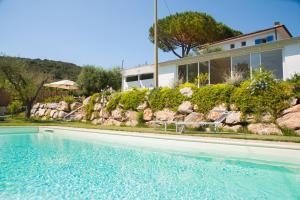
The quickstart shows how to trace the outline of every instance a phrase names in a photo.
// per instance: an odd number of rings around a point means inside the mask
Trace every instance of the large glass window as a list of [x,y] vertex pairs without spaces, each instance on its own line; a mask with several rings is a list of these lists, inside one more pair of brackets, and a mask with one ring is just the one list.
[[126,82],[131,82],[138,81],[138,76],[130,76],[126,77]]
[[194,83],[196,78],[197,78],[198,72],[198,63],[192,63],[194,64],[189,64],[188,67],[188,82],[193,83]]
[[232,65],[233,75],[242,75],[243,78],[246,79],[250,78],[250,55],[243,55],[245,56],[232,57]]
[[283,74],[282,57],[282,51],[280,48],[279,50],[275,50],[264,52],[261,53],[261,61],[262,67],[269,71],[272,71],[276,78],[279,79],[283,79]]
[[153,73],[148,73],[150,74],[141,74],[140,76],[140,80],[142,80],[153,79],[154,75]]
[[225,82],[226,78],[226,77],[230,76],[231,70],[231,61],[230,57],[226,57],[228,58],[223,58],[212,60],[211,59],[210,66],[210,83],[213,84],[221,83]]
[[[208,62],[200,62],[199,65],[199,74],[207,74],[207,76],[209,76],[209,73]],[[210,82],[207,80],[206,84],[207,84]],[[206,78],[208,79],[209,77]]]
[[185,83],[186,81],[187,73],[186,69],[186,65],[181,65],[179,66],[178,67],[178,79],[180,82]]
[[261,65],[260,60],[260,53],[252,53],[251,56],[251,64],[252,72],[259,69],[260,65]]

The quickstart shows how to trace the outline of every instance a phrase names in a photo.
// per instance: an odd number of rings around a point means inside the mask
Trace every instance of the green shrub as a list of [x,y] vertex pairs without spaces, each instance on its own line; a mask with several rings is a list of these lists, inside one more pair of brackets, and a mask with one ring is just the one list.
[[119,104],[121,97],[121,93],[114,93],[111,97],[111,98],[107,104],[106,106],[106,110],[109,112],[110,112],[116,109]]
[[161,110],[164,108],[168,108],[172,110],[177,110],[178,106],[187,98],[181,94],[179,90],[179,88],[172,89],[170,88],[156,88],[152,90],[149,95],[149,104],[151,109],[155,111],[160,110]]
[[231,98],[232,103],[235,103],[238,108],[245,114],[250,114],[248,113],[259,115],[265,112],[269,112],[275,116],[277,116],[281,111],[289,106],[287,100],[291,97],[292,93],[292,85],[286,82],[276,82],[272,75],[268,72],[263,71],[255,74],[253,81],[246,81],[242,83],[240,87],[236,88]]
[[86,117],[88,120],[91,116],[93,112],[94,105],[96,104],[97,100],[97,99],[101,98],[101,94],[100,93],[96,93],[92,95],[88,104],[86,105],[85,106]]
[[62,96],[51,96],[47,98],[43,101],[46,103],[58,103],[63,99]]
[[199,88],[198,89],[194,91],[192,98],[192,103],[198,106],[198,111],[205,114],[213,108],[213,107],[218,105],[222,103],[226,103],[226,104],[230,103],[230,98],[231,94],[234,89],[234,86],[225,84],[218,84],[214,85],[209,85]]
[[22,102],[18,100],[13,100],[8,106],[7,111],[8,109],[8,111],[12,116],[17,113],[21,111],[22,110],[22,106],[23,106]]
[[177,87],[180,89],[187,87],[189,87],[193,89],[193,90],[196,89],[197,89],[197,85],[196,85],[192,83],[187,82],[183,84],[181,84]]
[[75,102],[75,100],[74,96],[65,96],[63,97],[63,101],[64,101],[70,105],[71,104]]
[[145,99],[145,97],[147,90],[144,89],[142,90],[135,89],[135,90],[123,92],[121,95],[120,102],[119,102],[123,107],[126,110],[136,110],[136,109],[140,103],[141,104]]
[[293,92],[294,94],[293,95],[299,99],[300,99],[300,73],[295,73],[292,77],[292,78],[287,81],[292,84],[293,84],[294,87]]
[[143,111],[139,111],[141,112],[138,112],[137,118],[138,124],[138,126],[143,126],[145,123],[145,121],[143,117],[144,115]]

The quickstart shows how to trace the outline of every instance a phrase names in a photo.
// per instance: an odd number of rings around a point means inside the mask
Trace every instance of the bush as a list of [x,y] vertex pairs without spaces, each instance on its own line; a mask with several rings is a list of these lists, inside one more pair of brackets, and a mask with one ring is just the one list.
[[107,104],[106,106],[106,110],[109,112],[110,112],[116,109],[119,104],[121,97],[121,93],[114,93],[111,97],[111,98]]
[[295,73],[292,77],[292,78],[288,80],[289,83],[293,84],[294,88],[293,90],[294,96],[299,99],[300,99],[300,73]]
[[13,101],[9,104],[7,109],[9,114],[13,115],[12,116],[17,113],[21,111],[22,109],[23,104],[22,102],[18,100],[15,100]]
[[145,97],[147,90],[143,89],[144,90],[139,90],[135,89],[135,90],[124,92],[121,95],[120,102],[119,102],[123,107],[126,110],[136,110],[136,109],[140,103],[141,104],[145,99]]
[[179,90],[179,88],[172,89],[170,88],[156,88],[152,90],[149,95],[149,104],[151,109],[155,111],[165,109],[163,108],[168,108],[172,110],[177,110],[178,106],[187,98],[181,94]]
[[51,96],[47,98],[43,101],[46,103],[58,103],[63,99],[62,96]]
[[193,90],[197,89],[197,85],[196,85],[192,83],[187,82],[183,84],[181,84],[177,87],[180,89],[187,87],[189,87],[193,89]]
[[75,100],[74,96],[65,96],[63,97],[63,101],[64,101],[70,105],[71,104],[75,102]]
[[248,113],[259,115],[265,112],[269,112],[275,116],[277,116],[281,111],[289,106],[287,100],[291,97],[292,93],[292,87],[290,83],[284,82],[276,82],[272,75],[268,72],[262,71],[264,72],[258,72],[254,74],[254,80],[250,81],[246,81],[242,83],[240,87],[236,88],[232,96],[231,101],[236,104],[237,107],[245,114],[250,114]]
[[230,98],[231,94],[234,89],[234,86],[225,84],[217,84],[215,85],[209,85],[199,88],[196,90],[194,92],[191,100],[193,104],[197,105],[198,107],[198,111],[205,114],[210,111],[213,107],[218,105],[222,103],[230,103]]
[[100,93],[96,93],[92,95],[89,102],[85,107],[86,117],[88,119],[90,118],[93,112],[94,106],[99,98],[101,97],[101,94]]

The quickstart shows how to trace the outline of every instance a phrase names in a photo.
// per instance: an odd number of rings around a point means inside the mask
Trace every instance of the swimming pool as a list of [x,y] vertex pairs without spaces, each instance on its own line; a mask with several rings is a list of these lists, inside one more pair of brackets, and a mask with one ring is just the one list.
[[[224,154],[220,153],[221,144],[199,143],[195,144],[190,141],[170,140],[159,137],[155,138],[151,135],[147,137],[140,137],[129,135],[120,135],[108,131],[100,133],[81,130],[77,131],[67,129],[41,128],[38,133],[38,128],[25,128],[0,128],[0,199],[135,199],[273,199],[300,199],[300,165],[296,158],[290,161],[271,159],[254,159],[244,154],[231,155],[224,146]],[[289,149],[279,149],[279,151],[289,151],[291,155],[297,155],[300,151],[293,147]],[[226,144],[231,149],[236,149],[242,151],[238,145]],[[209,145],[216,150],[215,154],[209,150]],[[247,147],[248,148],[264,148],[266,147]],[[183,146],[184,141],[187,146]],[[255,150],[250,149],[255,154]]]

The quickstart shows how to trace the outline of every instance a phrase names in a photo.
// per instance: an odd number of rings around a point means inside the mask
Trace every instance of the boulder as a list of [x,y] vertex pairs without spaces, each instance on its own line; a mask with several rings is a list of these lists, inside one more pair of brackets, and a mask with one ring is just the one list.
[[281,117],[276,120],[277,124],[281,127],[285,127],[291,129],[300,129],[300,112],[289,112],[289,113]]
[[121,126],[122,123],[121,122],[111,118],[106,120],[103,122],[104,127],[105,126],[110,126],[114,125],[117,126]]
[[187,97],[191,97],[193,95],[193,91],[192,88],[188,87],[183,87],[185,88],[180,89],[180,93],[185,96]]
[[249,131],[255,134],[262,135],[283,135],[281,130],[274,124],[273,123],[269,124],[259,123],[255,123],[257,124],[251,124],[247,127]]
[[252,123],[256,123],[257,121],[255,116],[251,114],[247,114],[245,118],[245,122],[250,123],[248,124]]
[[32,109],[36,109],[37,110],[39,108],[40,104],[41,103],[37,103],[33,105]]
[[71,110],[75,110],[82,106],[82,104],[78,102],[75,102],[71,104],[70,107]]
[[188,114],[193,112],[193,106],[191,102],[189,101],[185,101],[180,104],[182,105],[179,105],[178,110],[178,112],[184,114]]
[[274,118],[273,117],[269,112],[265,112],[267,113],[263,113],[261,116],[261,121],[265,123],[267,123],[272,122]]
[[299,104],[297,105],[296,105],[287,109],[285,109],[282,113],[282,115],[287,115],[285,114],[291,113],[300,112],[300,104]]
[[105,109],[101,109],[103,110],[100,110],[99,115],[100,118],[108,119],[110,116],[109,111],[108,113]]
[[[193,112],[191,113],[185,117],[184,122],[200,122],[204,120],[204,115],[201,113]],[[191,125],[189,127],[193,128],[197,128],[200,126],[196,125]]]
[[168,109],[163,109],[165,110],[155,112],[154,114],[157,120],[162,121],[173,121],[176,113],[172,111],[171,111]]
[[233,125],[241,123],[241,112],[237,111],[232,111],[234,112],[230,112],[228,116],[226,118],[225,123],[228,124]]
[[45,116],[49,116],[50,118],[50,114],[52,110],[51,109],[47,109],[45,112]]
[[[36,113],[37,109],[32,108],[31,110],[31,114],[34,115]],[[0,111],[0,115],[4,115],[5,112],[4,111]]]
[[68,103],[65,102],[65,101],[61,101],[58,103],[57,110],[62,111],[69,112],[69,107]]
[[54,112],[52,117],[53,119],[57,119],[59,114],[59,111],[55,110],[55,112]]
[[123,116],[123,110],[118,108],[114,110],[111,112],[111,114],[112,118],[116,120],[122,120]]
[[63,111],[59,111],[58,116],[58,118],[64,118],[67,114],[67,113]]
[[45,115],[46,109],[39,109],[38,112],[37,112],[39,117],[43,117]]
[[300,130],[296,130],[295,133],[297,136],[300,136]]
[[293,99],[292,97],[289,101],[289,105],[291,106],[294,106],[298,104],[298,99],[293,97]]
[[91,123],[94,125],[102,124],[103,122],[103,120],[101,119],[94,119],[94,121],[93,119]]
[[143,102],[145,103],[140,104],[137,108],[138,111],[142,111],[146,109],[147,107],[147,102]]
[[73,118],[75,121],[79,121],[83,119],[84,119],[84,114],[80,112],[79,113],[75,113],[74,117]]
[[102,109],[102,105],[100,103],[96,103],[94,106],[93,110],[96,111],[100,111]]
[[95,119],[99,117],[99,113],[97,112],[93,112],[90,118],[91,122],[92,121]]
[[52,110],[56,110],[58,106],[58,103],[49,103],[45,105],[46,108],[47,106],[47,108]]
[[126,119],[130,121],[133,120],[137,120],[138,116],[138,112],[134,111],[127,111],[125,114]]
[[157,128],[158,126],[158,124],[154,121],[149,121],[145,123],[147,124],[146,125],[149,127],[153,128]]
[[126,122],[125,125],[127,126],[134,127],[138,125],[138,121],[136,120],[130,120]]
[[54,115],[59,111],[55,110],[51,110],[50,115],[51,118],[54,118]]
[[175,114],[174,121],[184,121],[184,118],[187,116],[183,114],[177,114],[176,116]]
[[214,121],[220,118],[223,114],[223,112],[227,111],[226,105],[225,104],[221,104],[221,105],[215,107],[208,113],[207,118],[208,119],[212,121]]
[[143,118],[145,121],[149,121],[152,120],[153,116],[153,113],[151,109],[149,108],[148,108],[144,110],[143,114]]
[[91,97],[88,97],[83,100],[83,105],[85,105],[89,104]]
[[228,131],[238,132],[238,131],[242,129],[242,125],[232,125],[234,126],[225,125],[223,128],[223,130]]

